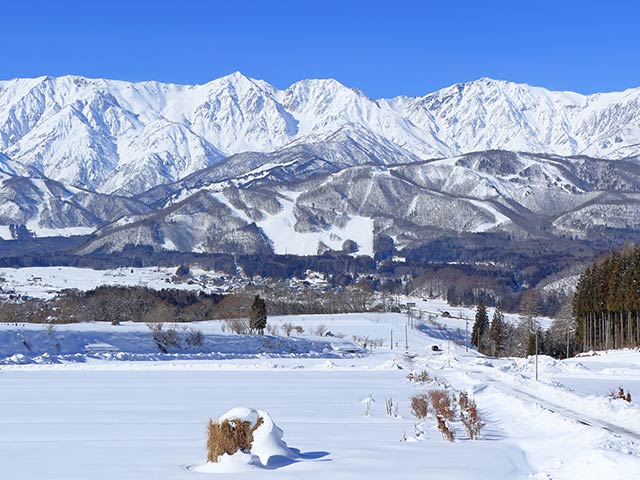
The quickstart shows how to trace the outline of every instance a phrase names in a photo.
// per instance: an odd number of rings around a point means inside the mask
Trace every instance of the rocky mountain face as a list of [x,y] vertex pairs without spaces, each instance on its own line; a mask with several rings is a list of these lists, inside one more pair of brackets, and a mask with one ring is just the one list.
[[132,244],[181,251],[255,253],[268,252],[310,255],[335,250],[372,255],[376,238],[392,238],[399,247],[419,244],[433,238],[469,232],[503,232],[515,238],[589,237],[602,229],[640,230],[640,89],[588,96],[487,79],[457,85],[420,97],[374,100],[333,80],[301,80],[283,91],[238,73],[202,85],[188,86],[152,82],[136,83],[77,77],[22,79],[0,82],[0,232],[3,239],[13,236],[10,224],[20,224],[38,236],[94,233],[81,252],[116,251]]
[[541,88],[488,79],[452,86],[425,96],[375,100],[334,80],[303,80],[281,91],[266,83],[235,73],[203,85],[187,86],[150,82],[136,83],[69,76],[0,81],[0,152],[17,175],[40,175],[67,184],[107,193],[136,194],[210,166],[231,155],[247,151],[274,152],[292,143],[305,144],[325,142],[346,128],[358,137],[366,137],[409,158],[431,159],[493,149],[564,155],[587,155],[597,158],[622,158],[640,153],[640,89],[586,96],[569,92],[552,92]]

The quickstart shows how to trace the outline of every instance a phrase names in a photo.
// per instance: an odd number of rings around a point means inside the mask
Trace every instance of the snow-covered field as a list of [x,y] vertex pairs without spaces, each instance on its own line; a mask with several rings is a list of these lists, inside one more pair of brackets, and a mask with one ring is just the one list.
[[[535,382],[533,359],[488,359],[446,340],[452,333],[433,326],[408,330],[409,354],[404,353],[406,315],[394,314],[352,314],[269,318],[274,325],[288,321],[305,327],[305,335],[277,340],[273,351],[259,351],[265,339],[222,333],[219,322],[204,322],[193,327],[203,330],[208,350],[220,350],[219,355],[185,351],[175,355],[154,353],[149,330],[139,325],[73,325],[57,327],[52,333],[69,353],[55,352],[43,327],[0,327],[0,358],[6,359],[20,346],[14,340],[16,332],[48,351],[48,362],[0,365],[0,478],[61,480],[226,478],[385,479],[439,478],[454,479],[625,479],[640,478],[640,409],[636,403],[606,399],[607,391],[621,386],[640,396],[640,353],[632,350],[561,361],[540,357],[540,381]],[[267,411],[284,433],[283,441],[298,454],[292,458],[274,456],[259,466],[233,467],[226,473],[204,467],[206,422],[238,405]],[[417,435],[409,404],[410,395],[426,391],[436,385],[410,383],[406,377],[411,370],[425,370],[452,389],[469,391],[475,399],[486,424],[478,440],[469,440],[460,422],[454,422],[455,442],[444,441],[431,416],[421,426],[425,433]],[[353,335],[385,340],[382,347],[362,353],[345,353],[331,345],[351,343]],[[344,339],[307,335],[321,324]],[[398,417],[386,414],[386,398],[398,405]],[[43,355],[39,352],[21,353],[32,362]],[[399,342],[399,348],[390,349],[391,329]],[[308,351],[292,348],[296,344],[309,346]],[[443,352],[433,352],[431,346],[439,345]]]
[[[0,278],[5,279],[2,286],[4,290],[10,290],[22,295],[37,298],[53,298],[60,290],[69,289],[90,290],[98,286],[103,285],[144,286],[154,289],[175,288],[198,290],[203,287],[197,284],[179,283],[172,283],[171,280],[176,271],[176,267],[169,268],[163,267],[129,268],[123,268],[107,270],[98,270],[87,268],[65,267],[29,267],[25,268],[0,268]],[[214,272],[206,272],[209,277],[214,278],[220,275]],[[193,272],[196,277],[204,272],[197,270]]]

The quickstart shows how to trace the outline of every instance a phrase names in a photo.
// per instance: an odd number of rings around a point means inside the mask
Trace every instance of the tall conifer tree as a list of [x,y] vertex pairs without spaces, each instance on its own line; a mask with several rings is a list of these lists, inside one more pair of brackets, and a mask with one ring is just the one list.
[[485,353],[485,349],[483,343],[485,336],[489,329],[489,320],[486,308],[483,301],[481,300],[477,307],[475,319],[472,331],[472,336],[471,341],[474,346],[476,346],[481,353]]

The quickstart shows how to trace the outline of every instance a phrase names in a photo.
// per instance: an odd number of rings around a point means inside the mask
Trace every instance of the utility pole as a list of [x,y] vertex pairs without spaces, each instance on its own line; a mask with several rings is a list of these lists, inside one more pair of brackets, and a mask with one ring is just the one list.
[[391,350],[393,350],[393,328],[391,331],[391,340],[390,344],[391,346]]
[[538,380],[538,331],[536,328],[535,335],[535,378],[537,382]]
[[465,349],[467,353],[468,351],[468,319],[465,318]]
[[413,317],[413,313],[412,309],[416,306],[415,302],[407,302],[407,323],[408,321],[410,327],[413,328],[414,326]]
[[405,353],[408,353],[409,346],[408,341],[408,325],[405,325]]
[[566,320],[566,357],[568,360],[569,356],[569,346],[570,342],[569,331],[569,318],[567,315]]

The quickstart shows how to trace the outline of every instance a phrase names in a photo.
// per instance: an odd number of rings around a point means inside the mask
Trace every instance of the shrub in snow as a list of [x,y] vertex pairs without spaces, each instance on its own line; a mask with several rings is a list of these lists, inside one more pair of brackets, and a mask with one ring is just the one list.
[[428,407],[428,399],[427,395],[423,394],[418,394],[420,395],[415,395],[411,397],[411,411],[415,417],[421,419],[427,417]]
[[449,391],[444,388],[440,388],[436,389],[433,389],[428,392],[429,402],[435,414],[439,430],[440,430],[444,438],[450,441],[454,441],[455,437],[454,431],[450,424],[454,420],[456,411],[455,401]]
[[623,387],[619,387],[617,392],[614,390],[610,391],[608,395],[609,398],[616,399],[621,399],[626,401],[630,403],[632,399],[630,392],[628,390],[625,394],[625,391]]
[[315,328],[314,335],[321,336],[321,337],[325,335],[328,330],[328,329],[325,325],[321,324],[322,325],[319,325]]
[[244,318],[236,318],[232,319],[224,320],[223,327],[228,328],[232,332],[239,335],[243,335],[249,333],[250,328],[249,325],[249,320]]
[[243,407],[237,407],[224,414],[216,421],[209,420],[207,444],[207,461],[213,463],[242,464],[260,467],[271,466],[274,458],[297,458],[296,454],[288,448],[287,444],[282,440],[283,432],[273,421],[267,412]]
[[352,335],[352,340],[359,345],[364,349],[366,349],[369,345],[369,341],[370,341],[368,336],[362,336]]
[[301,325],[297,325],[293,327],[297,335],[302,335],[304,333],[304,329]]
[[451,442],[455,441],[455,436],[454,432],[452,428],[447,420],[438,415],[437,417],[438,427],[442,434],[445,439]]
[[274,336],[278,336],[279,334],[279,327],[276,325],[271,325],[271,324],[266,327],[267,334]]
[[296,327],[290,322],[286,322],[282,324],[281,327],[283,331],[287,337],[290,337],[290,335],[294,329]]
[[469,404],[469,397],[467,392],[462,390],[459,394],[459,404],[461,412],[466,410],[468,408]]
[[432,381],[432,380],[429,374],[426,370],[419,372],[412,371],[407,375],[407,379],[412,382],[419,383],[427,383]]
[[264,421],[262,417],[258,417],[254,421],[237,419],[226,419],[215,423],[209,419],[207,445],[207,461],[212,462],[218,462],[219,457],[225,454],[232,455],[239,451],[246,453],[250,453],[253,442],[253,435],[255,431]]
[[471,440],[473,440],[478,438],[481,431],[485,425],[480,416],[475,401],[469,398],[467,392],[461,391],[459,395],[460,417],[463,424]]
[[161,353],[168,353],[170,348],[180,348],[181,344],[179,334],[175,328],[170,328],[165,331],[162,323],[153,323],[148,325],[148,327],[151,331],[153,340]]
[[443,388],[430,389],[428,392],[429,401],[435,414],[449,421],[453,421],[455,416],[456,410],[455,404],[448,390]]
[[193,328],[189,330],[186,338],[186,342],[188,346],[193,347],[197,347],[202,346],[204,340],[204,336],[202,331]]

